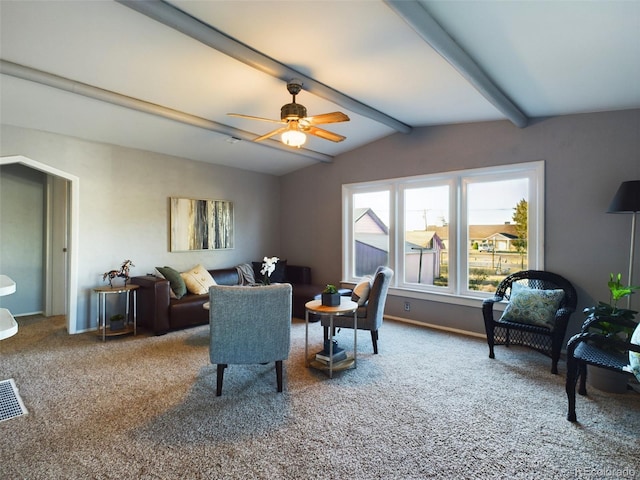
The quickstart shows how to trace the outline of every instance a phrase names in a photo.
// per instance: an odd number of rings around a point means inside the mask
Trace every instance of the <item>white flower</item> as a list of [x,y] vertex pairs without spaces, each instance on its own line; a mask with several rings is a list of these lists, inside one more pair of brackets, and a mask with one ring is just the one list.
[[263,261],[262,268],[260,272],[264,277],[268,284],[269,278],[274,271],[275,271],[276,265],[280,258],[273,256],[275,257],[268,257],[264,256]]

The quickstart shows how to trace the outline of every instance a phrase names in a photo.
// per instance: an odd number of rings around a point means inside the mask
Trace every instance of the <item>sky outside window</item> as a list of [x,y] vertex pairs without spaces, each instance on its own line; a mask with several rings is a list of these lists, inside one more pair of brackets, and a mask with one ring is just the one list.
[[524,178],[501,181],[469,183],[467,187],[468,211],[468,225],[494,225],[503,224],[507,222],[513,222],[514,207],[523,199],[528,200],[528,180]]

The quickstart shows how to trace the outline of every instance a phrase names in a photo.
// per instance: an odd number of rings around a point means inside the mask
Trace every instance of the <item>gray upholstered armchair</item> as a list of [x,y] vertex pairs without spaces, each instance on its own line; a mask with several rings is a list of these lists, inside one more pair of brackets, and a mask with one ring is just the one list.
[[292,288],[290,284],[275,284],[259,287],[227,286],[212,286],[209,291],[210,305],[209,313],[210,325],[210,362],[217,365],[217,396],[221,395],[225,368],[230,364],[253,364],[275,362],[277,381],[277,391],[282,393],[283,375],[283,360],[287,359],[290,351],[291,309]]
[[[357,324],[358,330],[370,330],[374,354],[378,354],[378,330],[382,324],[385,304],[389,287],[394,271],[386,266],[379,266],[374,275],[368,299],[364,305],[358,308],[357,315]],[[349,316],[336,316],[334,319],[334,328],[353,328],[353,317]],[[322,322],[324,329],[324,335],[325,341],[328,337],[329,319],[323,317]]]

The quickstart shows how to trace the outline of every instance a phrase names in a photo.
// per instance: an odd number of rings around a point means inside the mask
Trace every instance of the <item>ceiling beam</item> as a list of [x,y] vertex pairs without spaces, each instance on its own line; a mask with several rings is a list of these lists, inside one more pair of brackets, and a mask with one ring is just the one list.
[[325,85],[295,70],[228,36],[222,32],[175,7],[160,0],[115,0],[120,3],[133,9],[192,38],[253,68],[287,82],[294,78],[302,79],[306,91],[339,105],[350,111],[371,119],[402,133],[410,133],[413,129],[408,125]]
[[[256,138],[256,134],[239,129],[180,111],[97,87],[87,84],[4,60],[0,60],[0,73],[26,80],[123,107],[154,115],[188,125],[215,132],[223,135],[248,141],[252,141]],[[316,151],[301,148],[294,150],[278,141],[271,139],[255,143],[260,146],[272,148],[307,157],[317,161],[328,163],[332,162],[333,157]]]
[[436,21],[418,0],[384,0],[386,4],[411,26],[417,33],[464,77],[490,102],[512,122],[517,126],[522,128],[527,126],[529,119],[500,89],[481,68],[443,28]]

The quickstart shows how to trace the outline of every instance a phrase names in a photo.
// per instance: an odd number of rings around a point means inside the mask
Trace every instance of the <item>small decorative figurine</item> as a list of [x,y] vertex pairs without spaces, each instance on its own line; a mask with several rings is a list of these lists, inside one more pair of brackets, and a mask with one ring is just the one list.
[[119,270],[112,270],[104,273],[103,277],[103,281],[109,278],[109,285],[113,288],[112,281],[116,277],[120,278],[124,278],[124,282],[125,286],[129,278],[129,271],[131,267],[135,266],[131,260],[125,260],[121,266]]

